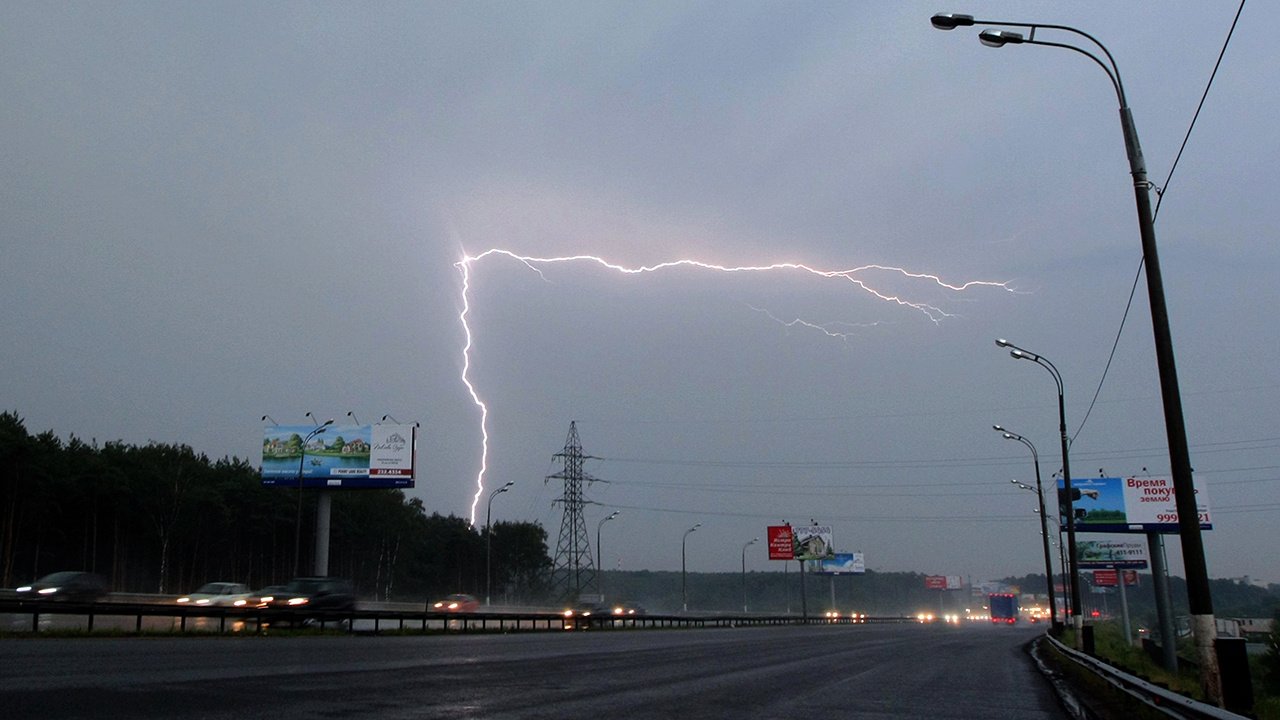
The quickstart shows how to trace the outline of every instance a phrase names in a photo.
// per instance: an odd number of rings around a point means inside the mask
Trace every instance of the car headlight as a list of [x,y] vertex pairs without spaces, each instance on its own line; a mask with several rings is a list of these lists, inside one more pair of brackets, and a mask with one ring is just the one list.
[[456,610],[459,606],[457,602],[452,602],[448,605],[448,609],[452,610]]
[[189,597],[180,597],[175,601],[179,604],[183,604],[191,602]]
[[288,601],[288,605],[293,606],[305,605],[309,602],[308,598],[302,597],[297,597],[295,598],[290,598]]
[[56,593],[61,589],[58,587],[51,587],[49,588],[44,588],[39,590],[38,593],[43,595],[47,595]]
[[233,605],[237,607],[245,606],[247,603],[247,601],[243,599],[239,599],[235,601],[234,601]]
[[16,592],[29,592],[33,590],[32,586],[23,586],[16,588]]
[[196,601],[197,606],[198,605],[205,605],[209,604],[210,600],[207,598],[203,598]]

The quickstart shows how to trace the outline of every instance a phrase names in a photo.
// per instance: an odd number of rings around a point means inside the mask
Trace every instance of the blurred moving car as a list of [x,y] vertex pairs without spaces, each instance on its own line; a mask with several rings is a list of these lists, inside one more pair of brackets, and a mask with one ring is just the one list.
[[108,594],[108,587],[105,579],[94,573],[79,571],[62,571],[45,576],[28,585],[15,588],[19,600],[50,600],[76,602],[95,602]]
[[180,597],[176,600],[176,604],[196,606],[245,607],[249,604],[250,593],[249,588],[244,584],[229,582],[211,582],[204,585],[191,594]]
[[274,601],[275,597],[285,592],[287,586],[281,585],[272,585],[252,592],[248,595],[246,606],[253,608],[267,608]]
[[630,601],[623,601],[612,606],[611,612],[613,616],[618,617],[641,616],[646,614],[644,607],[637,603]]
[[480,605],[478,599],[471,595],[465,594],[453,594],[432,604],[432,610],[439,612],[448,612],[465,613],[478,612]]
[[355,609],[355,596],[350,582],[342,578],[328,577],[303,577],[293,579],[277,594],[261,598],[264,607],[272,610],[301,609],[321,611],[346,611]]

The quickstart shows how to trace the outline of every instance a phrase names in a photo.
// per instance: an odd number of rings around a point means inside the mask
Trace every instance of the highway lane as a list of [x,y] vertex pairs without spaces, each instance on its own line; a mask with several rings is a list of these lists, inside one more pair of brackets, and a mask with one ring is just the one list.
[[317,718],[731,718],[813,717],[818,718],[1064,718],[1054,696],[1021,648],[1036,632],[1023,628],[925,626],[910,624],[761,628],[378,637],[264,637],[19,639],[0,641],[0,704],[7,718]]

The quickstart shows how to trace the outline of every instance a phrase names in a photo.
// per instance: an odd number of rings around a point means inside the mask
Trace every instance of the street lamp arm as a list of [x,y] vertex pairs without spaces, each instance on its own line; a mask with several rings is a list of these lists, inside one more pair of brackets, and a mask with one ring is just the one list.
[[[1068,44],[1030,39],[1026,39],[1023,43],[1051,47],[1055,47],[1070,50],[1086,56],[1098,65],[1107,75],[1110,80],[1117,95],[1117,99],[1121,107],[1127,107],[1125,95],[1118,71],[1114,70],[1114,61],[1104,46],[1094,41],[1103,50],[1111,64],[1110,66],[1094,54],[1082,48]],[[1061,29],[1070,29],[1060,26],[1041,26],[1045,27],[1057,27]]]
[[[1118,67],[1107,47],[1089,33],[1074,27],[1054,24],[1032,23],[976,19],[971,16],[947,13],[934,15],[931,21],[936,29],[950,30],[956,27],[979,26],[1000,26],[1026,28],[1030,31],[1027,38],[1023,39],[1022,43],[1064,48],[1077,51],[1093,59],[1109,75],[1122,107],[1127,105]],[[1036,40],[1035,35],[1037,29],[1057,30],[1077,35],[1083,38],[1102,51],[1108,61],[1104,62],[1092,53],[1068,44]]]

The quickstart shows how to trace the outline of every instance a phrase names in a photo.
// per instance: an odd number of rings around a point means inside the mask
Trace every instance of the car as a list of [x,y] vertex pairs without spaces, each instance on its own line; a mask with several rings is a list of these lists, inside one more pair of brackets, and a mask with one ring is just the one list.
[[593,623],[597,625],[606,621],[613,615],[613,607],[595,602],[580,602],[562,611],[563,621],[562,627],[567,630],[592,628]]
[[244,607],[249,606],[250,590],[245,584],[231,582],[211,582],[204,585],[191,594],[177,598],[176,603],[181,605],[194,606]]
[[478,611],[480,607],[478,599],[471,595],[465,594],[452,594],[432,604],[432,609],[437,612],[469,613]]
[[260,598],[260,606],[270,615],[275,615],[292,622],[308,622],[316,617],[311,613],[334,615],[355,609],[355,596],[350,582],[342,578],[328,577],[299,577],[290,581],[280,593]]
[[76,602],[96,602],[108,594],[108,587],[105,579],[95,573],[80,571],[63,571],[44,576],[30,584],[16,588],[17,597],[21,600],[31,599]]
[[632,601],[625,601],[615,604],[611,608],[611,614],[616,617],[632,617],[645,615],[646,612],[643,606]]
[[246,606],[253,608],[267,608],[274,601],[275,597],[284,593],[286,589],[286,585],[271,585],[251,592],[247,599]]

